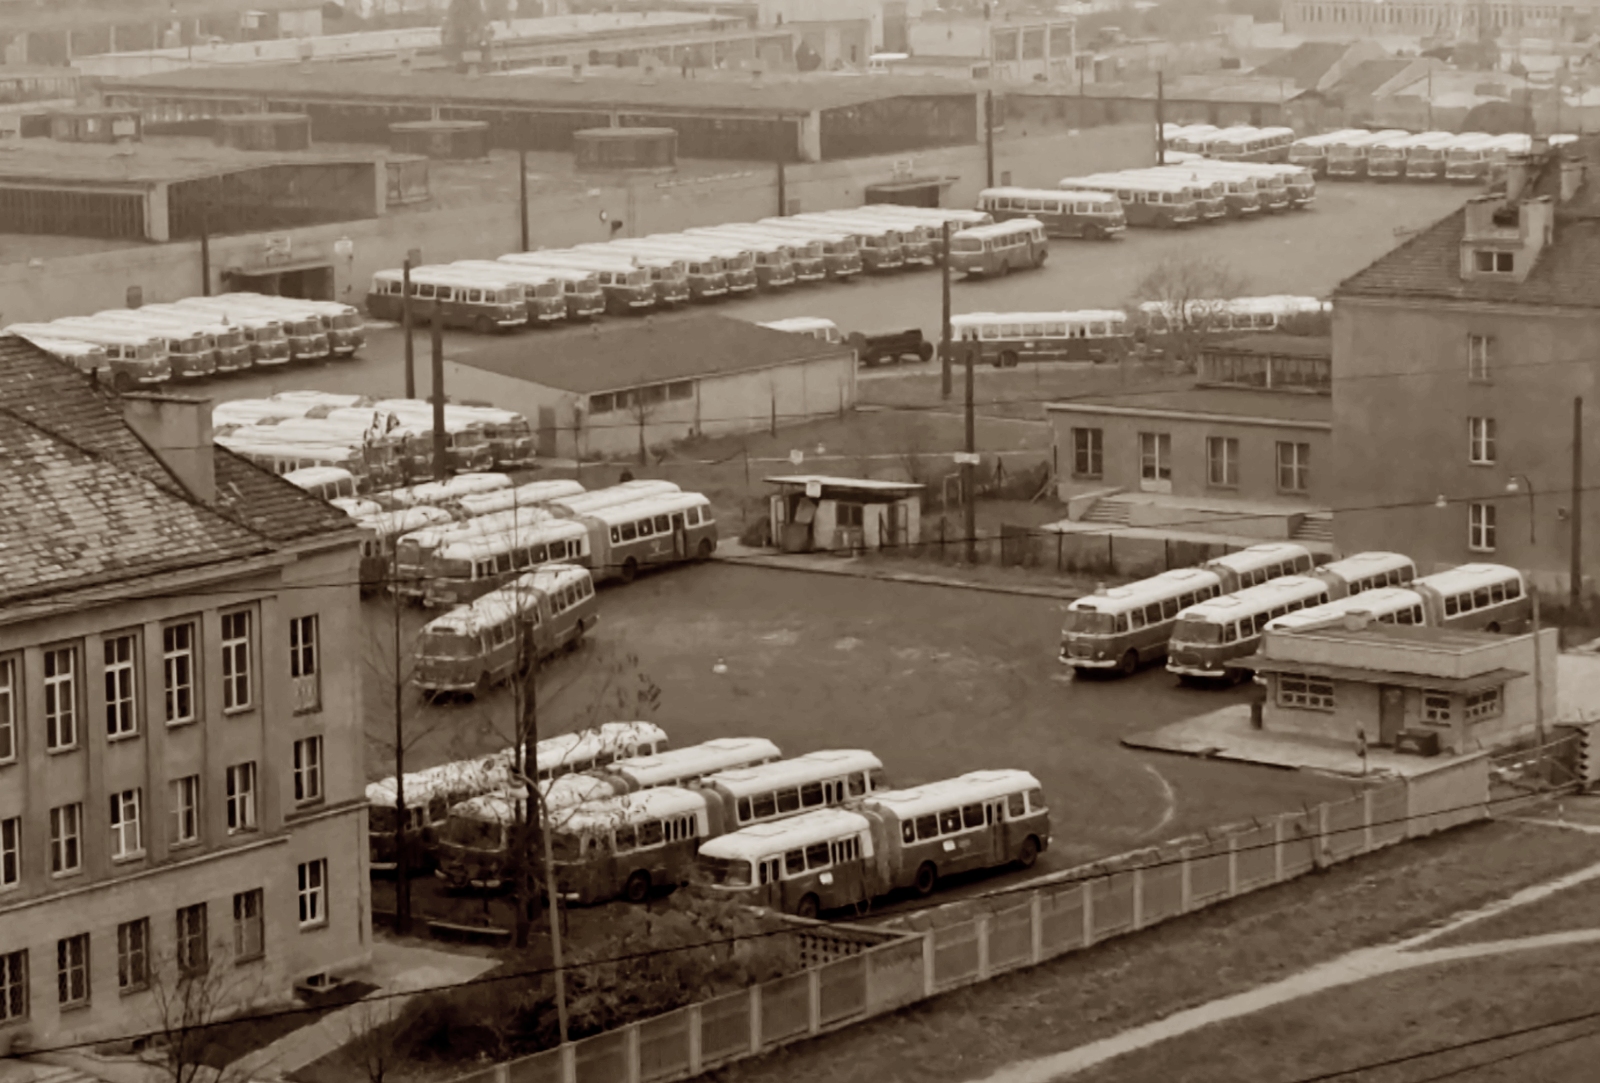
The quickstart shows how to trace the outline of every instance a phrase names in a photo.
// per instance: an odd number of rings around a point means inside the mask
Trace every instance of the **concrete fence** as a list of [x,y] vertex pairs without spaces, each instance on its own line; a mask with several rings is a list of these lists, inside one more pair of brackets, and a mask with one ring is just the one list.
[[818,966],[530,1056],[451,1078],[450,1083],[658,1083],[691,1078],[719,1066],[856,1023],[1006,972],[1029,967],[1400,842],[1488,816],[1488,759],[1478,755],[1453,759],[1402,780],[1386,781],[1350,798],[1055,874],[1024,891],[1006,890],[887,923],[904,936],[841,956],[828,951]]

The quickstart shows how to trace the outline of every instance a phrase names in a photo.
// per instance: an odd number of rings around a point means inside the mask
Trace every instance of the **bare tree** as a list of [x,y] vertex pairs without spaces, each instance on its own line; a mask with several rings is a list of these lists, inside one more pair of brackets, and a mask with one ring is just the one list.
[[627,393],[627,409],[637,428],[638,440],[637,456],[641,465],[647,465],[649,461],[648,440],[647,429],[665,395],[665,386],[658,386],[639,388]]
[[1187,369],[1192,369],[1204,342],[1217,328],[1217,318],[1225,309],[1225,301],[1242,295],[1247,281],[1219,257],[1198,250],[1182,249],[1148,267],[1134,287],[1129,310],[1139,312],[1141,304],[1152,303],[1165,324],[1162,336],[1171,355]]
[[254,967],[235,967],[232,946],[223,941],[205,944],[203,940],[168,956],[153,958],[148,962],[151,1024],[159,1069],[173,1083],[244,1083],[250,1072],[242,1066],[228,1063],[219,1043],[226,1020],[259,998],[262,983]]
[[386,998],[379,1000],[363,1000],[352,1014],[348,1027],[349,1040],[342,1048],[343,1057],[349,1067],[363,1076],[371,1083],[385,1083],[386,1077],[394,1071],[400,1059],[395,1025],[400,1011],[395,1000]]

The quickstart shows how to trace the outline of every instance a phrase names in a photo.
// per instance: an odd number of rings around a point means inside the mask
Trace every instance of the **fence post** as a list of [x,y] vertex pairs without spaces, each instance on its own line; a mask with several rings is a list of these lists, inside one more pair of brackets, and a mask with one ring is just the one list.
[[624,1053],[625,1083],[639,1083],[641,1074],[640,1051],[640,1025],[636,1022],[626,1025],[624,1032]]
[[977,947],[977,979],[982,982],[989,978],[989,937],[991,921],[991,916],[985,913],[977,916],[974,921],[974,929]]
[[1180,883],[1181,913],[1189,913],[1193,907],[1192,866],[1189,850],[1186,846],[1180,852]]
[[1083,934],[1082,939],[1083,947],[1088,948],[1094,943],[1094,906],[1092,890],[1092,881],[1086,880],[1081,885],[1082,902]]
[[1276,883],[1284,881],[1283,819],[1280,815],[1274,822],[1274,854],[1275,866],[1274,875]]
[[510,1075],[509,1070],[512,1062],[507,1061],[497,1062],[494,1066],[494,1077],[495,1083],[509,1083]]
[[1063,546],[1064,534],[1057,531],[1056,538],[1056,571],[1060,572],[1062,568]]
[[1136,866],[1132,871],[1132,928],[1136,931],[1143,928],[1143,866]]
[[699,1075],[702,1071],[703,1056],[702,1029],[703,1025],[701,1004],[693,1003],[686,1010],[686,1019],[688,1043],[688,1067],[691,1075]]
[[1373,793],[1371,789],[1363,790],[1363,852],[1372,852],[1375,843],[1373,826],[1374,814],[1374,806]]
[[1230,836],[1228,842],[1228,894],[1230,898],[1237,896],[1239,888],[1238,865],[1238,859],[1239,845],[1237,836]]
[[1031,963],[1036,965],[1043,960],[1042,895],[1038,892],[1034,892],[1030,900],[1030,929],[1031,935],[1030,958]]
[[559,1047],[560,1051],[560,1078],[563,1083],[576,1083],[577,1074],[576,1069],[575,1044],[569,1041]]
[[1326,801],[1318,805],[1318,826],[1317,849],[1313,868],[1322,868],[1330,857],[1329,841],[1330,835],[1329,818],[1329,806]]
[[750,1054],[754,1056],[760,1053],[762,1046],[762,987],[759,983],[750,987],[749,992],[749,1026]]
[[815,966],[808,970],[808,1029],[810,1034],[815,1034],[820,1031],[821,1021],[821,996],[820,969]]
[[936,975],[935,970],[936,948],[934,938],[934,931],[930,929],[923,934],[923,985],[925,997],[932,997],[936,991]]

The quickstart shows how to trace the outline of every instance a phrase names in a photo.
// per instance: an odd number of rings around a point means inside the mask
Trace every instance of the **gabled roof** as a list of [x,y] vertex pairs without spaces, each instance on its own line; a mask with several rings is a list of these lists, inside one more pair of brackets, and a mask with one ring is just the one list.
[[213,451],[218,510],[260,535],[274,542],[282,543],[350,529],[354,523],[346,513],[219,445]]
[[1360,97],[1372,95],[1384,85],[1401,74],[1414,63],[1414,59],[1404,58],[1370,60],[1360,63],[1335,82],[1331,90],[1347,98]]
[[1253,75],[1290,80],[1299,89],[1315,88],[1328,71],[1346,55],[1350,48],[1350,43],[1332,42],[1306,42],[1254,70]]

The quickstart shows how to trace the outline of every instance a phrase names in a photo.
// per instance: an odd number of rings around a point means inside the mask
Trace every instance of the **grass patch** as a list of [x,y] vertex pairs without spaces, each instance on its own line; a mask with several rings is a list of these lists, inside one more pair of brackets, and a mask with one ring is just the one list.
[[223,1069],[247,1054],[260,1050],[287,1035],[317,1022],[330,1013],[355,1002],[378,988],[374,985],[360,982],[346,982],[331,992],[314,1006],[295,1004],[296,1010],[271,1013],[218,1024],[207,1029],[205,1046],[201,1054],[202,1063],[212,1068]]
[[[881,1083],[885,1078],[959,1082],[986,1075],[1008,1062],[1056,1053],[1192,1006],[1281,978],[1356,948],[1398,939],[1532,884],[1543,882],[1600,859],[1600,837],[1515,822],[1492,822],[1403,845],[1025,971],[956,992],[832,1036],[793,1046],[712,1074],[723,1083],[783,1083],[796,1078],[823,1078],[835,1083]],[[1183,1073],[1162,1075],[1127,1074],[1120,1079],[1190,1078]]]
[[1600,880],[1592,880],[1560,891],[1544,899],[1475,922],[1427,942],[1423,950],[1600,927]]

